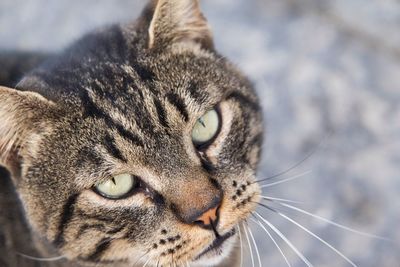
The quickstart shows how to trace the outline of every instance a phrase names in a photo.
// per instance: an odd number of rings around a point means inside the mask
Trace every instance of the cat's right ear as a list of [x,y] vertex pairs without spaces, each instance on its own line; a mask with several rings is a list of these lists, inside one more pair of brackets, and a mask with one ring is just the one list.
[[6,167],[11,173],[14,178],[18,178],[21,174],[21,166],[22,162],[27,162],[34,156],[38,146],[43,136],[50,131],[50,118],[55,105],[54,103],[46,99],[36,92],[20,91],[13,89],[0,86],[0,164]]
[[206,49],[214,49],[212,33],[206,19],[200,9],[199,0],[152,0],[149,5],[145,10],[145,17],[151,12],[152,16],[148,30],[149,39],[148,44],[149,49],[160,47],[164,47],[172,44],[181,43],[195,43]]

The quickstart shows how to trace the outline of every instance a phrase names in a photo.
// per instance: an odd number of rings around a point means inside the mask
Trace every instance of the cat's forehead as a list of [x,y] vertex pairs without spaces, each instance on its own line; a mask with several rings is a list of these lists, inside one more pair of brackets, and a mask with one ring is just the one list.
[[237,77],[235,71],[224,58],[212,51],[203,49],[197,44],[176,44],[166,49],[154,51],[149,50],[142,41],[132,42],[120,26],[115,26],[85,37],[60,57],[56,58],[32,73],[20,83],[20,88],[27,90],[37,91],[53,101],[78,100],[88,92],[98,93],[103,100],[116,101],[128,96],[135,100],[139,94],[154,94],[158,96],[173,92],[184,97],[187,90],[200,96],[205,107],[210,104],[207,100],[220,98],[221,92],[230,87],[238,86]]

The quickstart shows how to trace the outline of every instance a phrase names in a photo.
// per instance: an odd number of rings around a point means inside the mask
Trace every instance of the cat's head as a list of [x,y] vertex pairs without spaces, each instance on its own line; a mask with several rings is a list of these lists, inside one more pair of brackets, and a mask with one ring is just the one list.
[[88,35],[61,55],[25,77],[18,86],[20,91],[0,87],[0,160],[10,170],[30,223],[35,231],[55,246],[66,258],[88,264],[145,263],[149,266],[191,263],[207,266],[217,263],[230,253],[237,238],[237,225],[251,214],[259,197],[260,190],[254,178],[261,147],[262,132],[260,107],[250,82],[232,65],[214,50],[212,36],[196,0],[161,0],[150,3],[137,23],[111,27]]

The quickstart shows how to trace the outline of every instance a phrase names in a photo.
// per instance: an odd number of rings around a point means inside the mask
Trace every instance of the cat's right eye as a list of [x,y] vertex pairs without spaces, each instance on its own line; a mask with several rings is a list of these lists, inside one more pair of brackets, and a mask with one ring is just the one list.
[[102,196],[107,198],[114,199],[118,199],[126,197],[139,183],[135,177],[129,174],[120,174],[122,175],[117,175],[110,179],[102,183],[95,186],[95,191]]
[[216,109],[212,109],[208,111],[202,116],[198,119],[194,126],[192,130],[192,140],[196,147],[197,148],[201,148],[207,146],[217,136],[220,129],[220,118],[219,114]]

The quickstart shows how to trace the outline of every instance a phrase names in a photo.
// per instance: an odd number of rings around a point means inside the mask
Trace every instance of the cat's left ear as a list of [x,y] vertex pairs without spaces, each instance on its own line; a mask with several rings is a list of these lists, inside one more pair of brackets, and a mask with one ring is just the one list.
[[18,178],[20,170],[21,164],[30,160],[30,158],[35,156],[35,150],[43,135],[49,132],[50,118],[55,105],[54,103],[48,100],[36,92],[20,91],[13,89],[0,86],[0,164],[6,167],[12,174],[13,178]]
[[154,9],[153,16],[149,28],[149,48],[160,47],[176,43],[197,43],[206,49],[213,49],[213,41],[212,34],[207,22],[200,9],[199,0],[153,0],[152,4]]

